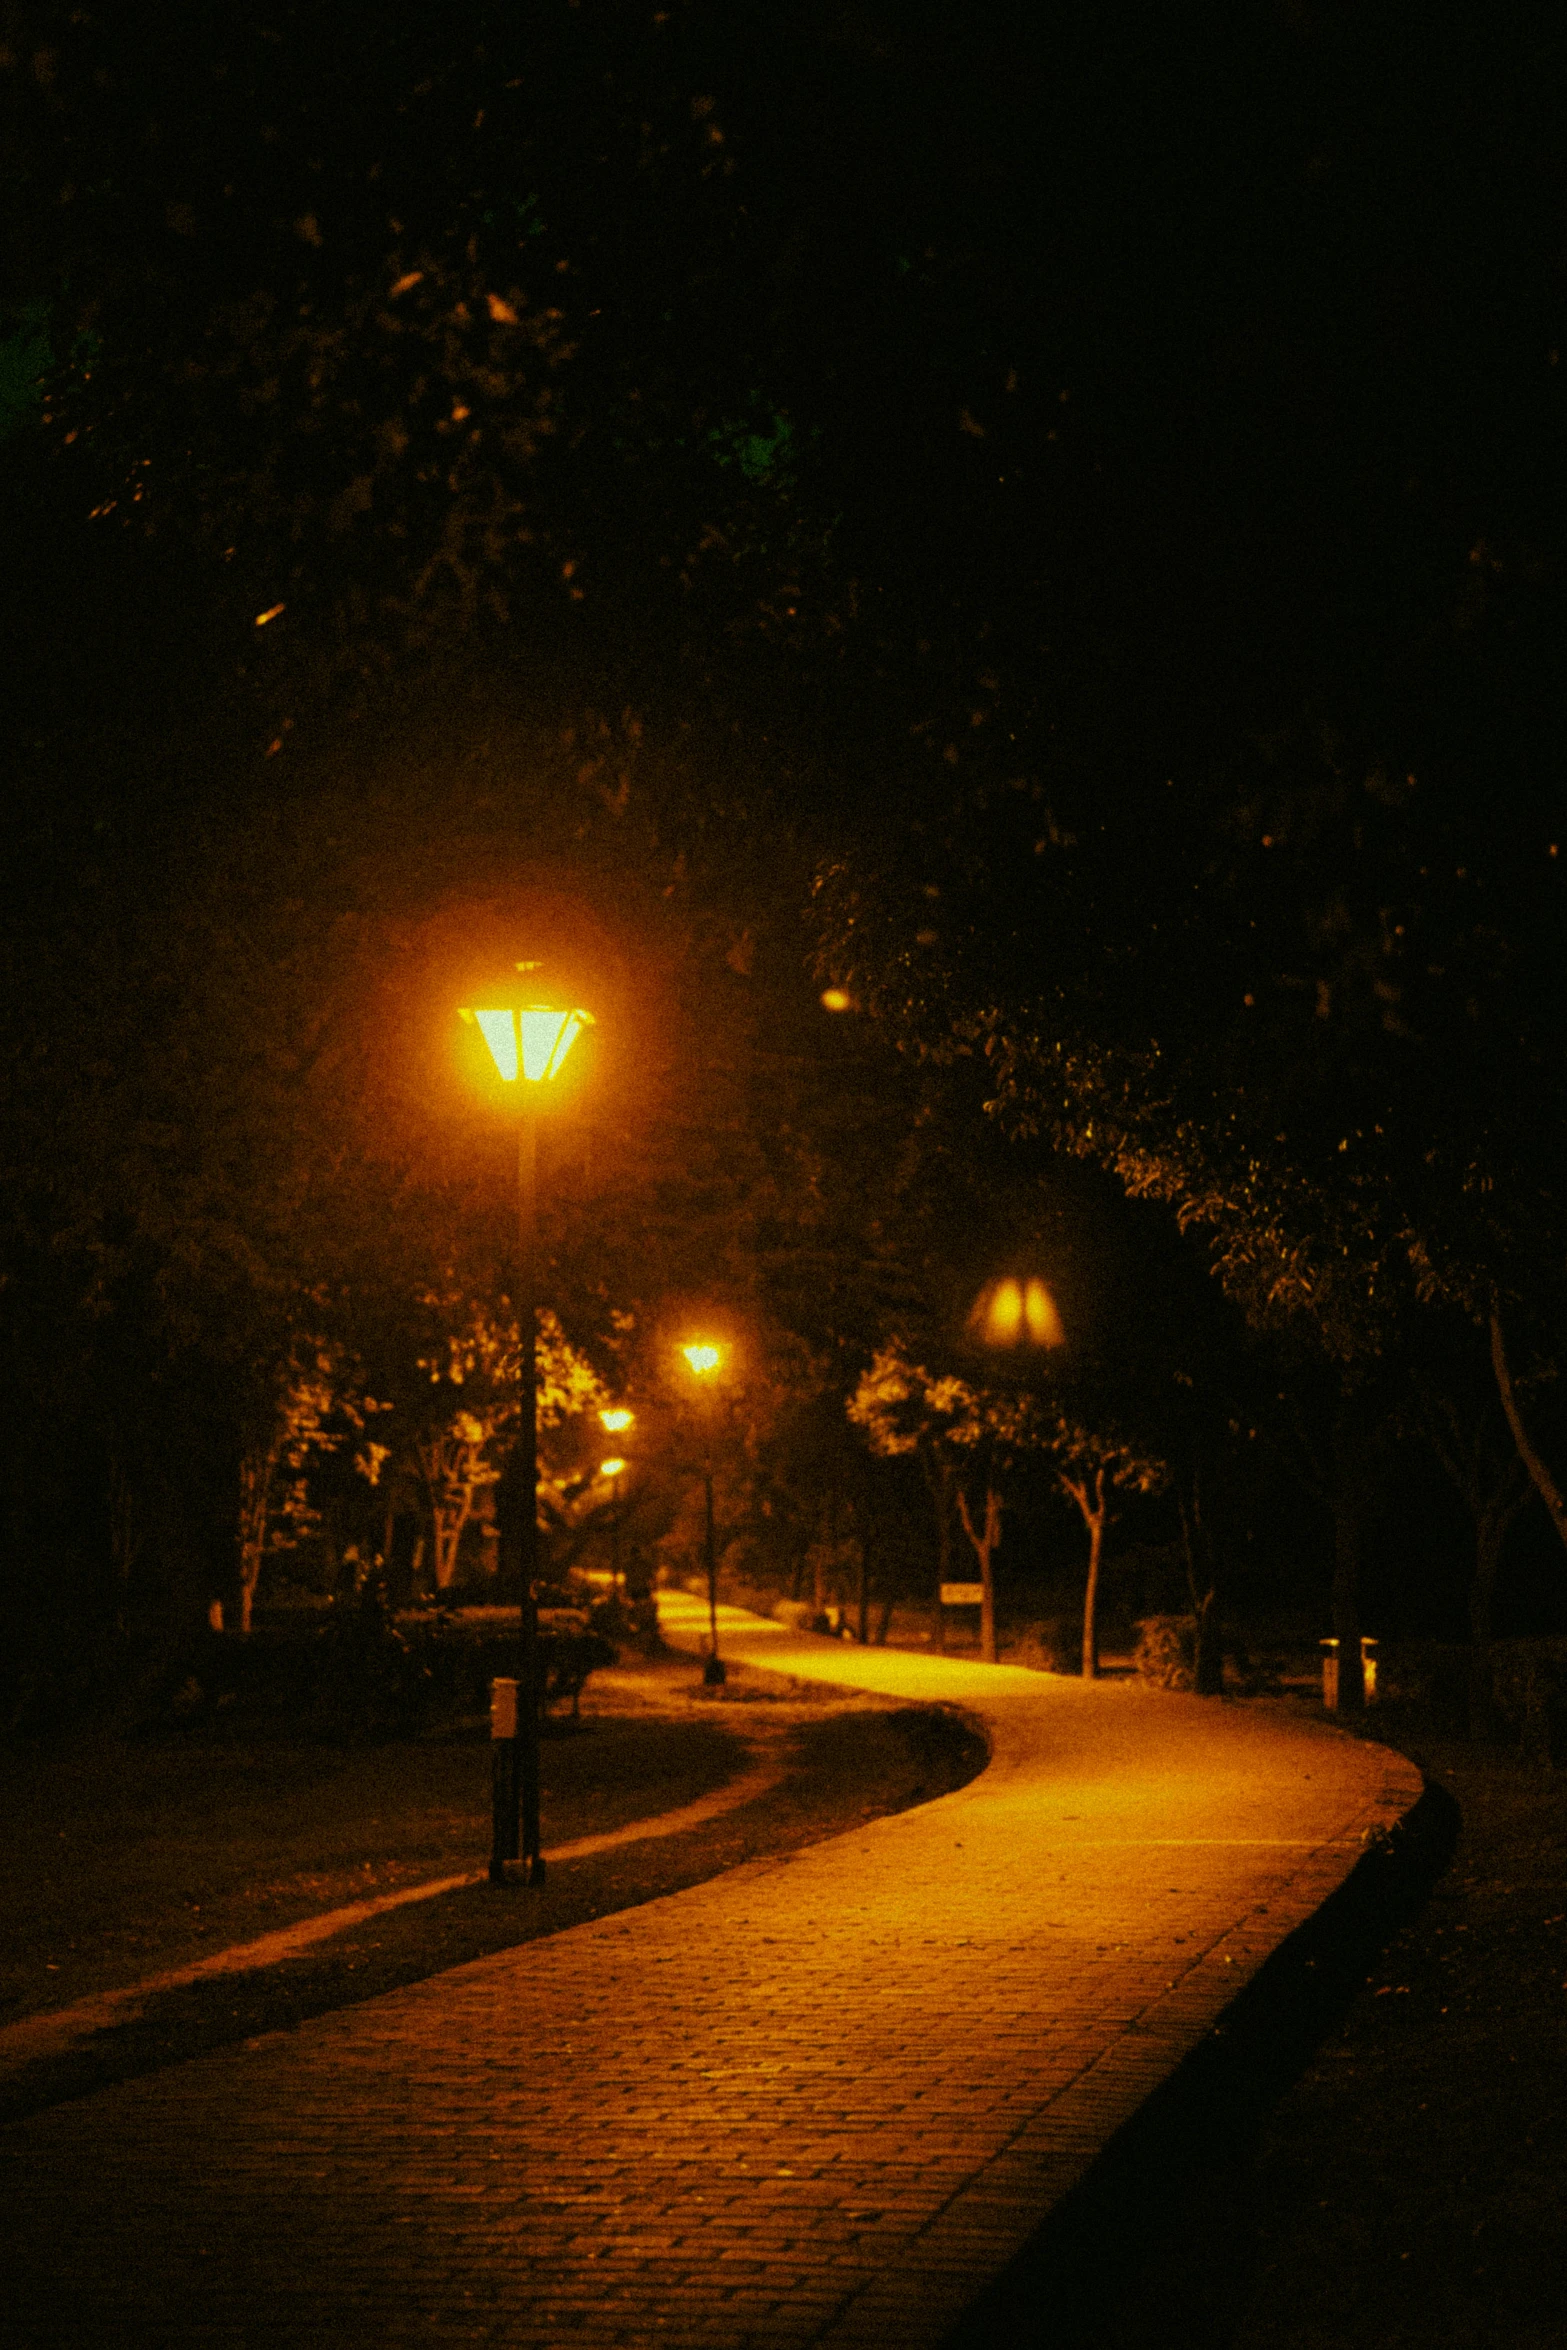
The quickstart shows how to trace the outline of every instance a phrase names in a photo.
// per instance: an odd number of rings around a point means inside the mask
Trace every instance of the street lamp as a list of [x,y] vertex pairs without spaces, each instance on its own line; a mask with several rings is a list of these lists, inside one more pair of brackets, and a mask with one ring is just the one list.
[[[704,1664],[703,1681],[709,1688],[724,1684],[727,1672],[718,1652],[718,1632],[716,1610],[716,1554],[711,1430],[709,1425],[702,1467],[705,1513],[705,1559],[710,1615],[710,1652]],[[680,1351],[705,1401],[712,1391],[710,1384],[722,1365],[724,1349],[713,1341],[699,1340],[682,1345]]]
[[611,1483],[611,1552],[612,1590],[617,1600],[621,1598],[623,1586],[622,1525],[624,1504],[622,1480],[630,1465],[624,1457],[612,1456],[599,1463],[599,1473]]
[[[1020,1277],[1008,1275],[988,1283],[978,1295],[967,1318],[967,1334],[988,1352],[1021,1358],[1036,1357],[1065,1343],[1065,1333],[1055,1301],[1043,1280],[1030,1274]],[[975,1538],[961,1489],[959,1495],[964,1524],[979,1555],[981,1579],[976,1595],[972,1585],[943,1585],[941,1605],[970,1604],[977,1595],[981,1613],[981,1650],[986,1663],[998,1662],[993,1557],[1000,1535],[1000,1496],[997,1488],[987,1486],[983,1538]]]
[[986,1347],[1009,1350],[1049,1349],[1061,1345],[1065,1336],[1058,1311],[1045,1282],[1032,1276],[1022,1279],[1006,1277],[988,1284],[979,1294],[967,1320],[971,1335]]
[[[620,1482],[631,1464],[626,1459],[617,1455],[600,1462],[600,1474],[611,1480],[613,1499],[611,1526],[612,1560],[612,1586],[617,1595],[621,1594],[623,1581],[622,1542],[624,1507],[624,1487]],[[635,1413],[628,1406],[610,1406],[601,1409],[598,1416],[607,1436],[623,1435],[634,1425]]]
[[509,1552],[518,1570],[520,1609],[519,1669],[516,1684],[495,1680],[491,1693],[493,1768],[491,1883],[504,1882],[505,1862],[522,1859],[527,1883],[544,1882],[539,1813],[537,1561],[537,1138],[538,1088],[556,1077],[579,1033],[593,1022],[590,1013],[531,1003],[520,1007],[462,1008],[461,1018],[478,1027],[500,1078],[514,1093],[519,1115],[515,1300],[519,1324],[521,1388],[518,1433],[497,1495],[504,1560]]

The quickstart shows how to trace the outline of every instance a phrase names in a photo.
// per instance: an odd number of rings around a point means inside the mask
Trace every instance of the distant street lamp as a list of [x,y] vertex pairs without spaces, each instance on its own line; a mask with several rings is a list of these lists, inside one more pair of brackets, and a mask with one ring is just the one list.
[[611,1555],[612,1589],[618,1600],[623,1586],[622,1529],[623,1507],[623,1488],[621,1481],[630,1465],[624,1457],[615,1456],[600,1462],[600,1474],[611,1481],[612,1498],[611,1511]]
[[[613,1498],[611,1525],[612,1565],[612,1588],[619,1596],[623,1585],[623,1540],[624,1488],[621,1482],[630,1466],[628,1459],[617,1455],[600,1462],[600,1474],[611,1481]],[[608,1435],[623,1435],[634,1425],[635,1413],[627,1406],[611,1406],[599,1410],[600,1423]]]
[[989,1348],[1016,1351],[1053,1348],[1063,1343],[1064,1331],[1053,1299],[1043,1281],[1032,1275],[1025,1279],[1007,1277],[986,1285],[977,1298],[968,1318],[969,1333]]
[[[995,1279],[981,1290],[967,1318],[968,1335],[991,1353],[1025,1358],[1037,1356],[1064,1343],[1065,1335],[1059,1313],[1047,1285],[1035,1275]],[[997,1490],[987,1489],[983,1535],[975,1538],[960,1487],[959,1500],[965,1526],[978,1553],[980,1562],[981,1651],[986,1662],[998,1662],[993,1556],[1000,1537],[1000,1502]],[[946,1590],[969,1592],[970,1586],[943,1586],[943,1605]]]
[[[711,1428],[709,1424],[702,1466],[705,1512],[705,1557],[710,1619],[710,1651],[703,1668],[704,1683],[711,1687],[724,1684],[727,1670],[719,1656],[716,1605],[716,1551]],[[712,1392],[711,1384],[722,1365],[724,1349],[714,1342],[699,1340],[684,1345],[680,1349],[705,1405]]]
[[535,1003],[511,1008],[463,1008],[462,1018],[478,1027],[501,1079],[513,1092],[518,1112],[517,1239],[514,1288],[519,1327],[521,1386],[518,1432],[498,1495],[504,1559],[509,1551],[518,1571],[520,1607],[519,1673],[515,1684],[496,1679],[490,1692],[494,1767],[490,1883],[505,1882],[505,1862],[522,1859],[527,1883],[542,1884],[545,1871],[541,1848],[538,1726],[539,1700],[537,1595],[538,1381],[537,1352],[537,1148],[538,1088],[556,1077],[578,1034],[593,1021],[583,1009],[560,1010]]

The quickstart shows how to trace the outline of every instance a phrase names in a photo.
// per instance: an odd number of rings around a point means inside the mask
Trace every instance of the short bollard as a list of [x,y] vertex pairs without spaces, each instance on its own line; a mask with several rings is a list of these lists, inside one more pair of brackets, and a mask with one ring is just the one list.
[[[1323,1652],[1323,1702],[1326,1710],[1339,1710],[1339,1641],[1335,1636],[1320,1641]],[[1363,1635],[1360,1642],[1363,1683],[1363,1699],[1367,1706],[1377,1701],[1377,1638]]]
[[492,1848],[487,1876],[492,1884],[505,1882],[505,1864],[519,1858],[519,1727],[518,1680],[498,1677],[491,1682],[490,1715],[492,1750]]

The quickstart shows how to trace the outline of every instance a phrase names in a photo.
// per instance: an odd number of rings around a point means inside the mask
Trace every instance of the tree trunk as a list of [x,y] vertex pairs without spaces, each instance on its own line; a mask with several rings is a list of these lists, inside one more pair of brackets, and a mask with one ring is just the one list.
[[1495,1700],[1490,1648],[1494,1635],[1494,1595],[1501,1567],[1508,1530],[1534,1488],[1520,1479],[1516,1485],[1503,1484],[1476,1513],[1476,1567],[1470,1595],[1471,1666],[1470,1671],[1470,1735],[1490,1738],[1498,1734],[1500,1726]]
[[1186,1495],[1178,1495],[1188,1586],[1195,1626],[1194,1692],[1203,1696],[1223,1695],[1222,1629],[1211,1540],[1201,1512],[1198,1479],[1193,1475],[1189,1503]]
[[[1475,1737],[1492,1737],[1498,1728],[1489,1648],[1494,1634],[1493,1605],[1507,1533],[1515,1517],[1537,1489],[1517,1449],[1516,1430],[1509,1420],[1514,1446],[1499,1474],[1483,1428],[1467,1426],[1461,1405],[1448,1396],[1427,1396],[1426,1433],[1435,1455],[1469,1510],[1475,1529],[1475,1565],[1469,1593],[1470,1662],[1468,1691],[1470,1732]],[[1512,1391],[1498,1322],[1493,1329],[1492,1360],[1505,1401]]]
[[1532,1444],[1523,1422],[1506,1356],[1500,1313],[1493,1309],[1489,1321],[1492,1366],[1502,1404],[1518,1455],[1546,1506],[1560,1540],[1567,1547],[1567,1505],[1548,1468]]
[[1105,1473],[1102,1467],[1095,1472],[1091,1494],[1087,1476],[1077,1480],[1063,1473],[1060,1478],[1061,1486],[1077,1504],[1089,1533],[1089,1559],[1084,1605],[1082,1651],[1082,1674],[1086,1680],[1100,1677],[1097,1608],[1103,1537],[1109,1514],[1105,1494]]
[[858,1624],[857,1631],[858,1645],[868,1645],[869,1573],[868,1568],[870,1537],[868,1531],[861,1536],[859,1547],[858,1586]]
[[957,1491],[958,1510],[964,1530],[979,1559],[982,1590],[981,1648],[984,1662],[998,1662],[994,1601],[993,1556],[1000,1539],[1002,1504],[1000,1493],[987,1484],[983,1532],[976,1532],[968,1507],[966,1495],[960,1485]]
[[431,1510],[436,1586],[441,1591],[448,1589],[454,1581],[461,1537],[471,1513],[472,1487],[466,1488],[448,1488],[438,1501],[432,1499]]
[[1090,1552],[1085,1592],[1082,1653],[1082,1675],[1086,1680],[1100,1677],[1097,1612],[1098,1590],[1102,1551],[1103,1513],[1101,1508],[1089,1517]]
[[1061,1486],[1077,1504],[1089,1534],[1089,1558],[1084,1604],[1082,1651],[1082,1672],[1085,1679],[1100,1678],[1097,1608],[1103,1537],[1109,1514],[1105,1494],[1105,1474],[1102,1467],[1095,1472],[1091,1495],[1087,1476],[1076,1480],[1063,1472],[1060,1476]]
[[1194,1674],[1194,1693],[1204,1697],[1222,1696],[1224,1684],[1222,1625],[1219,1609],[1217,1588],[1210,1586],[1199,1603],[1196,1615]]
[[241,1465],[241,1498],[239,1540],[240,1628],[242,1636],[249,1637],[252,1627],[254,1601],[265,1556],[271,1486],[279,1458],[276,1445],[262,1455],[251,1455]]
[[811,1546],[813,1624],[818,1623],[827,1607],[827,1570],[836,1550],[836,1494],[830,1490],[825,1498],[824,1521],[825,1530]]
[[981,1648],[983,1661],[995,1664],[998,1660],[994,1597],[994,1588],[991,1547],[987,1544],[980,1553],[982,1592],[981,1615]]

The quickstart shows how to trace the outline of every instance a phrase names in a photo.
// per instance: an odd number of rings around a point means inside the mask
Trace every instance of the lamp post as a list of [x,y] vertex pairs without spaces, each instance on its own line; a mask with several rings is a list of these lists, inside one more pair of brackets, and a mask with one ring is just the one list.
[[[727,1672],[718,1652],[718,1632],[716,1610],[716,1552],[711,1432],[708,1428],[702,1468],[704,1495],[704,1546],[710,1621],[710,1650],[703,1669],[704,1683],[710,1687],[723,1685]],[[724,1349],[711,1341],[694,1341],[679,1349],[704,1399],[712,1392],[710,1384],[721,1366]]]
[[539,1088],[555,1078],[577,1036],[593,1019],[581,1009],[563,1011],[536,1003],[520,1007],[463,1009],[462,1018],[478,1026],[500,1079],[514,1095],[518,1113],[516,1304],[519,1324],[520,1385],[518,1433],[498,1491],[503,1563],[515,1563],[519,1583],[520,1631],[517,1681],[495,1680],[491,1689],[493,1775],[490,1883],[504,1883],[506,1862],[521,1859],[528,1884],[544,1882],[539,1803],[537,1563],[537,1105]]
[[[623,1592],[623,1559],[624,1477],[630,1465],[627,1459],[617,1455],[600,1462],[600,1474],[612,1481],[611,1551],[612,1587],[618,1598]],[[634,1412],[627,1406],[610,1406],[599,1411],[600,1423],[608,1436],[621,1436],[632,1428],[635,1418]]]
[[612,1591],[618,1601],[621,1595],[623,1582],[622,1557],[623,1478],[630,1464],[623,1456],[613,1456],[599,1463],[599,1474],[610,1481],[612,1498],[610,1515]]
[[[1035,1275],[1024,1278],[1007,1277],[991,1282],[981,1291],[967,1318],[968,1335],[988,1351],[1035,1358],[1064,1343],[1064,1331],[1056,1305],[1046,1284]],[[987,1485],[983,1533],[976,1538],[961,1485],[958,1498],[964,1526],[980,1560],[981,1650],[985,1662],[998,1662],[993,1561],[1001,1530],[1001,1498],[998,1488]]]

